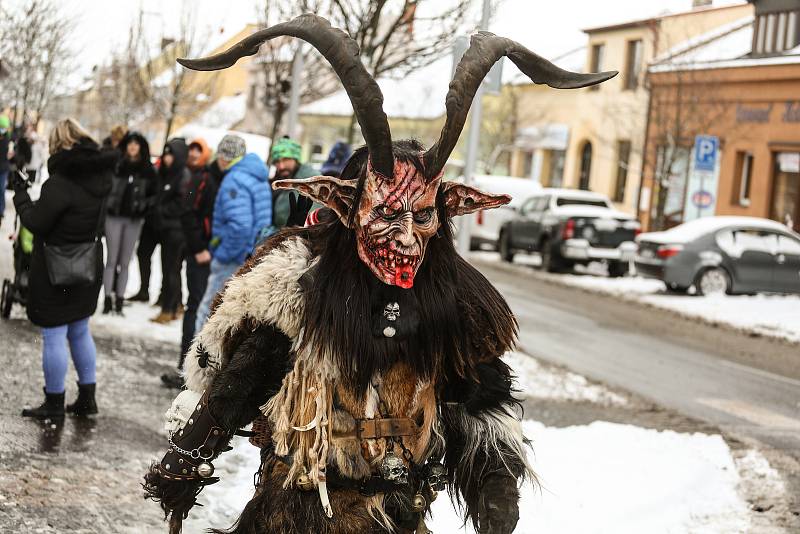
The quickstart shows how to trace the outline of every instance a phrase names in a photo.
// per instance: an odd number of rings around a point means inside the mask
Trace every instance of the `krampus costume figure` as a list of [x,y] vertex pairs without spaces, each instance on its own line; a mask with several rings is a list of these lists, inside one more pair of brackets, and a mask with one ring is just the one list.
[[505,301],[487,280],[454,251],[450,218],[508,203],[509,196],[485,194],[466,186],[442,181],[442,170],[457,141],[478,86],[494,63],[506,55],[534,81],[559,88],[577,88],[604,81],[614,73],[580,74],[565,72],[512,41],[483,32],[476,34],[458,66],[446,99],[446,122],[438,142],[427,150],[414,140],[392,142],[379,88],[360,62],[357,43],[323,19],[310,14],[253,34],[222,54],[205,59],[180,61],[187,68],[202,70],[226,69],[242,56],[253,55],[264,41],[287,34],[310,42],[329,60],[351,99],[367,145],[353,153],[341,176],[278,181],[275,187],[292,188],[326,206],[318,225],[284,230],[260,247],[217,297],[212,315],[194,341],[186,369],[187,390],[179,395],[168,413],[169,447],[161,463],[153,465],[145,478],[146,495],[159,501],[176,533],[204,485],[215,482],[212,463],[239,429],[253,423],[251,442],[261,447],[261,463],[254,496],[231,531],[239,533],[357,534],[372,532],[428,532],[423,519],[437,493],[446,487],[481,533],[511,533],[517,523],[520,481],[530,474],[509,367],[499,358],[514,345],[517,324]]

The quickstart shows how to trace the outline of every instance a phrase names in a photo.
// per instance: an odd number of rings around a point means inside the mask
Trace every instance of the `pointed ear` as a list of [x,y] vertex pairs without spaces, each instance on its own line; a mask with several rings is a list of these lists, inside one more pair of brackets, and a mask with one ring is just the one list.
[[477,211],[496,208],[509,203],[512,197],[504,194],[498,195],[489,194],[467,185],[453,182],[447,182],[442,184],[445,205],[448,216],[451,217],[472,213]]
[[350,210],[354,202],[357,184],[356,180],[344,180],[327,176],[316,176],[311,178],[278,180],[272,183],[276,189],[293,189],[336,212],[339,217],[343,222],[347,220]]

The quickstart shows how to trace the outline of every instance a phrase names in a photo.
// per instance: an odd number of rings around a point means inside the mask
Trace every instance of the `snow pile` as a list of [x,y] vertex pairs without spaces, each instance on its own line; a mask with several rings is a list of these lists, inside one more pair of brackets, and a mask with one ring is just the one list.
[[612,405],[623,406],[627,404],[626,399],[602,386],[589,383],[585,377],[568,371],[558,372],[552,367],[542,365],[534,358],[520,352],[509,352],[504,359],[512,368],[517,378],[517,386],[522,396],[529,398],[592,402],[606,406]]
[[[526,435],[534,442],[530,459],[543,485],[540,492],[525,485],[520,506],[520,519],[516,532],[522,534],[567,533],[673,533],[682,532],[705,533],[746,533],[750,525],[748,504],[736,493],[739,476],[729,448],[719,435],[690,434],[644,429],[632,426],[601,422],[559,429],[547,427],[535,421],[527,421],[523,424]],[[434,532],[475,532],[470,528],[462,529],[460,520],[445,497],[434,502],[434,518],[429,525]]]

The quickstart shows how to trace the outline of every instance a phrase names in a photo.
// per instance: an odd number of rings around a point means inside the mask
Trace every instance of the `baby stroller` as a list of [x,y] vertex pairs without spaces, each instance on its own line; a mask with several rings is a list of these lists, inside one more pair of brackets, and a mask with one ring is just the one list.
[[[12,239],[14,270],[13,280],[4,279],[2,285],[2,292],[0,296],[0,318],[9,319],[14,302],[25,307],[27,302],[27,293],[29,281],[29,273],[33,244],[33,234],[26,228],[22,226],[18,215],[15,219],[14,233]],[[21,175],[27,182],[27,176],[24,172],[18,171]]]

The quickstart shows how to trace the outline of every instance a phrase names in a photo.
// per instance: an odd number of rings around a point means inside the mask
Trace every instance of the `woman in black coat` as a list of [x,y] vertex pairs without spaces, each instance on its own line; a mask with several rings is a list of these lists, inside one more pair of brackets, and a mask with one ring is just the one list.
[[79,395],[75,403],[67,406],[67,410],[81,416],[98,413],[94,397],[96,349],[88,327],[88,319],[95,311],[102,279],[103,261],[101,253],[96,259],[94,283],[90,285],[68,286],[55,286],[51,284],[45,259],[44,245],[52,246],[92,242],[96,240],[104,215],[102,207],[111,188],[111,175],[118,158],[118,152],[102,151],[75,119],[66,119],[58,122],[50,134],[49,179],[43,184],[39,200],[34,202],[30,199],[24,182],[18,178],[14,184],[14,203],[22,224],[34,234],[34,245],[31,259],[27,309],[29,319],[43,330],[43,364],[45,379],[45,402],[37,408],[23,410],[23,416],[43,418],[64,416],[64,399],[65,381],[70,351],[78,375]]

